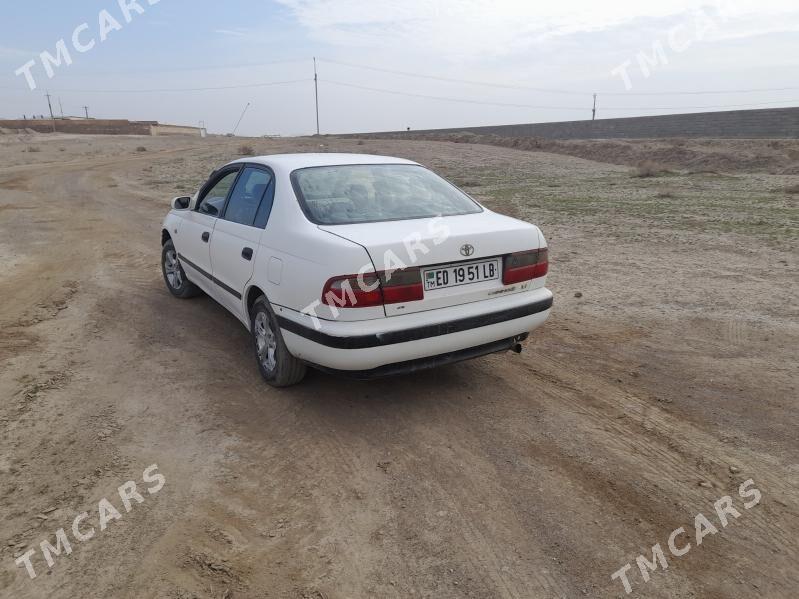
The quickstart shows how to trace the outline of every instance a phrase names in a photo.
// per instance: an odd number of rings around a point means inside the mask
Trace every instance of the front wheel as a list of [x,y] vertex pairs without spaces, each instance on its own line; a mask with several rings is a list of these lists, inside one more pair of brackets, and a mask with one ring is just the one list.
[[172,240],[170,239],[163,245],[162,252],[162,270],[165,282],[169,291],[175,296],[181,298],[188,298],[198,296],[201,290],[188,280],[183,269]]
[[275,316],[265,297],[261,296],[254,303],[251,314],[251,330],[258,367],[263,377],[267,383],[275,387],[284,387],[293,385],[300,382],[305,376],[307,369],[306,365],[291,354],[285,344]]

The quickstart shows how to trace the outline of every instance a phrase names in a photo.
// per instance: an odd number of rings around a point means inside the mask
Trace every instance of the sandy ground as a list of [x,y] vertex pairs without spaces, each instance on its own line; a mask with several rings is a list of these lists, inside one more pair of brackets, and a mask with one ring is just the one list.
[[[634,597],[794,597],[799,580],[798,255],[797,195],[785,191],[798,177],[761,172],[679,173],[644,180],[630,176],[630,168],[554,154],[480,145],[431,141],[324,139],[325,149],[380,153],[413,158],[441,171],[494,209],[538,223],[549,238],[555,311],[519,355],[496,355],[408,377],[361,384],[313,372],[301,386],[277,391],[261,383],[243,326],[210,299],[178,301],[167,294],[159,270],[160,224],[172,196],[193,191],[215,166],[236,157],[241,140],[17,136],[0,136],[0,595],[4,597],[323,598],[409,597],[452,598],[624,597],[624,587],[610,575],[629,562]],[[38,547],[65,526],[73,549],[48,568]],[[319,149],[319,139],[251,140],[258,153]],[[634,559],[660,542],[669,562],[645,583]],[[71,536],[73,518],[86,510],[96,535],[83,543]],[[144,497],[126,513],[116,487],[134,480]],[[156,494],[147,493],[142,470],[155,463],[167,481]],[[712,504],[727,494],[740,514],[723,527]],[[674,558],[666,548],[670,533],[680,525],[688,532],[676,544],[692,543],[689,553]],[[761,492],[761,502],[747,510],[737,488],[749,478]],[[719,530],[696,545],[693,519],[701,512]],[[122,515],[100,531],[97,504],[105,497]],[[36,579],[13,561],[30,548]]]

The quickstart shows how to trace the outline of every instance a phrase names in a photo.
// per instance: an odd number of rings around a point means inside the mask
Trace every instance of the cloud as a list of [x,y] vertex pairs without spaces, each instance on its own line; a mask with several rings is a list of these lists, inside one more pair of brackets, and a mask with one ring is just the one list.
[[239,29],[216,29],[212,32],[221,35],[236,37],[248,37],[249,33],[247,31]]
[[16,48],[0,46],[0,60],[18,60],[23,59],[27,60],[35,56],[37,54],[32,51]]
[[[529,0],[373,0],[367,4],[361,0],[276,0],[288,9],[315,40],[341,47],[366,47],[435,53],[436,57],[453,60],[500,57],[527,51],[558,37],[608,30],[639,22],[643,19],[669,21],[690,16],[700,11],[722,19],[730,38],[772,31],[799,30],[799,9],[794,0],[773,0],[766,5],[761,0],[676,0],[644,3],[639,0],[617,0],[613,2],[598,2],[594,0],[559,0],[555,2],[533,2]],[[723,30],[713,35],[724,37]]]

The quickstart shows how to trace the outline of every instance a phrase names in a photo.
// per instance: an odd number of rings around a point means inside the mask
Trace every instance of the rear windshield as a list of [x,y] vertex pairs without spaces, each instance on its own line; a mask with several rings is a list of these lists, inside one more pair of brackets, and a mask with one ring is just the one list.
[[309,167],[292,172],[292,181],[299,200],[306,214],[311,221],[318,224],[333,225],[457,215],[481,212],[481,207],[457,188],[425,168],[417,165],[392,164]]

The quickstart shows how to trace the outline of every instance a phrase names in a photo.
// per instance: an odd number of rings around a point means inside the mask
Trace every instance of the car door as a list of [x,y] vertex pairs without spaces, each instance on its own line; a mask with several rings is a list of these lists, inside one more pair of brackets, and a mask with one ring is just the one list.
[[223,212],[225,203],[241,168],[237,165],[231,168],[226,168],[214,173],[200,191],[195,208],[185,213],[175,241],[181,263],[190,278],[213,297],[218,297],[216,286],[212,284],[212,270],[210,250],[210,243],[218,216]]
[[252,276],[261,234],[268,218],[274,193],[274,177],[271,171],[265,167],[248,165],[241,172],[226,202],[223,213],[216,221],[210,247],[213,280],[223,291],[220,301],[238,316],[247,321],[242,297],[245,287]]

